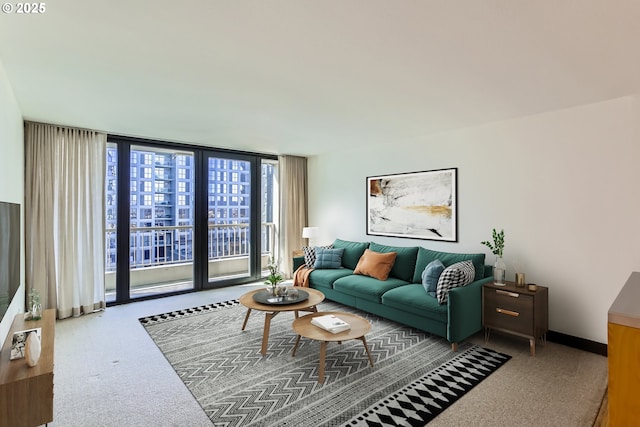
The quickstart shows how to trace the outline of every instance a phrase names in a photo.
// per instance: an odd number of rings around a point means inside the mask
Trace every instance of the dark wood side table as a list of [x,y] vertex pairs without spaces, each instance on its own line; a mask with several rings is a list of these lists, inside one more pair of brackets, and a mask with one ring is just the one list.
[[535,349],[536,341],[539,337],[545,344],[548,327],[548,287],[538,286],[535,291],[528,290],[528,286],[519,287],[513,282],[508,282],[503,286],[499,286],[492,283],[484,284],[482,290],[483,318],[483,326],[485,330],[485,341],[488,341],[491,329],[501,331],[529,339],[531,356],[535,356]]

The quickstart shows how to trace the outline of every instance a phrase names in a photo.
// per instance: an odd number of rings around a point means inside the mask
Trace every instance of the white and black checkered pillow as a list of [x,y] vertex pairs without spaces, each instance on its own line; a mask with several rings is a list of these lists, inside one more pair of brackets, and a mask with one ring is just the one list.
[[474,281],[475,273],[475,269],[472,261],[468,260],[466,261],[458,262],[446,268],[441,274],[438,280],[436,294],[439,303],[444,305],[448,300],[448,293],[451,288],[464,286]]
[[[316,260],[316,253],[315,251],[316,247],[312,247],[304,246],[303,249],[304,258],[306,267],[311,268],[313,268],[315,264]],[[328,249],[332,249],[333,245],[331,243],[330,245],[324,246],[319,246],[322,248]]]

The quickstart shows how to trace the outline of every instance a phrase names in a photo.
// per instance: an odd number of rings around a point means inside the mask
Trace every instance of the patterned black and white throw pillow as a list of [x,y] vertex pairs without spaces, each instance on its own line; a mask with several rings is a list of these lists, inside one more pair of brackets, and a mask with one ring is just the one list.
[[[314,268],[314,266],[316,262],[316,253],[315,251],[316,247],[303,246],[303,250],[304,258],[306,267],[310,268]],[[322,248],[328,249],[332,249],[333,245],[331,243],[330,245],[324,246],[319,246]]]
[[468,260],[466,261],[458,262],[446,268],[441,274],[438,280],[436,294],[439,304],[445,304],[448,300],[448,293],[451,288],[464,286],[474,281],[475,273],[475,269],[472,261]]

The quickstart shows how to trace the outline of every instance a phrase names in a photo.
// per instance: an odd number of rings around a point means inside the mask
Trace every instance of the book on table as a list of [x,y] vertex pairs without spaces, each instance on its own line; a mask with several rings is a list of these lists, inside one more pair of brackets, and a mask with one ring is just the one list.
[[316,326],[333,333],[337,333],[348,330],[350,329],[350,325],[346,322],[338,317],[334,315],[324,315],[312,318],[311,323]]

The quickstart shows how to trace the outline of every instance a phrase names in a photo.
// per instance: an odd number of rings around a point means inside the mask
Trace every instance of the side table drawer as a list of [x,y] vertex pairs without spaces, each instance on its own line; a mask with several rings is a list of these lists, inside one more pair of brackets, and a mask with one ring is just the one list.
[[533,335],[533,298],[529,295],[513,292],[490,289],[484,289],[485,295],[484,317],[485,326],[495,328],[505,329],[525,335]]

